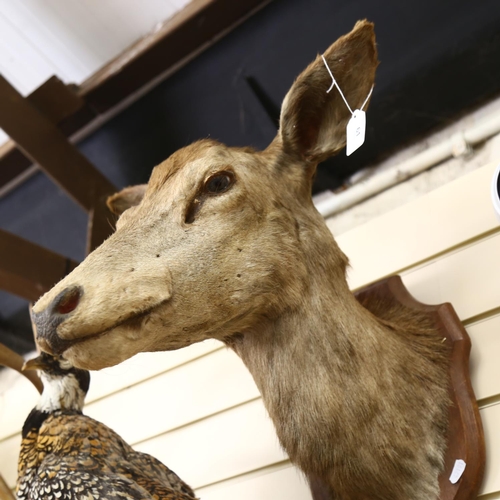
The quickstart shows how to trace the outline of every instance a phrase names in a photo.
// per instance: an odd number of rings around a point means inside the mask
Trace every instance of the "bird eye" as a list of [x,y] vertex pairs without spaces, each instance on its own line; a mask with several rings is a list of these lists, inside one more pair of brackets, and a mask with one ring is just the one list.
[[205,183],[204,187],[206,192],[210,194],[219,194],[224,192],[228,190],[234,182],[234,175],[229,172],[220,172],[210,177]]

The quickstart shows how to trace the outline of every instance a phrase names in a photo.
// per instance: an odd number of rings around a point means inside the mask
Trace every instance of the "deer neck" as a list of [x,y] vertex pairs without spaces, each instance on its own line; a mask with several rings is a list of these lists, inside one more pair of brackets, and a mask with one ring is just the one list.
[[[332,465],[317,453],[327,441],[331,441],[345,429],[345,419],[350,417],[349,413],[356,413],[356,405],[364,405],[370,398],[370,387],[353,387],[356,381],[374,378],[367,372],[381,370],[374,358],[384,350],[379,349],[381,324],[367,310],[360,306],[348,288],[345,277],[345,259],[335,243],[333,255],[323,254],[323,265],[319,269],[317,262],[309,267],[309,278],[300,304],[284,313],[258,331],[247,332],[230,344],[247,366],[261,392],[266,407],[275,425],[281,443],[294,462],[298,463],[304,470],[317,472]],[[374,362],[367,365],[368,358]]]

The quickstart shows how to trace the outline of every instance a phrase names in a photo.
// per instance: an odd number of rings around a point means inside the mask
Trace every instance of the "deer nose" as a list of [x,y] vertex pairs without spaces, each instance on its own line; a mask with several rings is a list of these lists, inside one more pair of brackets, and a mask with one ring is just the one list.
[[74,311],[77,307],[79,303],[81,297],[83,293],[81,288],[77,286],[70,286],[58,294],[51,305],[53,312],[60,315],[65,315],[69,314]]
[[36,331],[35,334],[36,340],[41,349],[51,354],[60,354],[70,346],[73,342],[72,340],[64,339],[59,336],[57,332],[58,327],[78,306],[83,293],[83,288],[76,286],[70,286],[58,294],[50,305],[42,311],[36,313],[32,311],[32,319]]

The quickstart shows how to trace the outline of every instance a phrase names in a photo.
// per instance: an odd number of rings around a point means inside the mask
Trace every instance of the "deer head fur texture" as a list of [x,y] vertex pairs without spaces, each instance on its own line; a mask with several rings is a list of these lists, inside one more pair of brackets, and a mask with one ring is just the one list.
[[[325,479],[335,498],[350,500],[375,499],[432,499],[438,497],[438,475],[442,467],[447,409],[446,365],[441,345],[426,331],[378,320],[354,299],[345,280],[347,261],[311,201],[311,186],[317,163],[339,151],[345,144],[345,130],[350,114],[336,89],[327,94],[331,79],[319,56],[297,79],[284,99],[278,136],[262,153],[248,148],[230,148],[209,139],[181,149],[154,169],[148,185],[128,188],[110,199],[110,207],[121,214],[115,234],[94,251],[82,264],[40,299],[33,309],[39,343],[46,351],[61,353],[79,367],[93,369],[114,365],[141,351],[174,350],[211,337],[223,341],[240,355],[257,383],[282,444],[294,462],[306,472]],[[373,25],[363,20],[328,49],[324,56],[352,108],[360,107],[372,87],[377,61]]]

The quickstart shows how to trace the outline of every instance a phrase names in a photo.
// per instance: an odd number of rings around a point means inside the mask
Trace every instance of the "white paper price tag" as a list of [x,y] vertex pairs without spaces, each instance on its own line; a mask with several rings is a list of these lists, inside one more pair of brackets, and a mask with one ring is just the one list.
[[370,98],[374,87],[372,86],[365,100],[359,109],[352,110],[327,63],[327,62],[323,54],[322,58],[326,68],[332,80],[331,86],[326,92],[328,93],[336,86],[341,97],[352,116],[347,125],[346,132],[346,155],[349,156],[363,144],[365,139],[366,123],[366,115],[363,110]]
[[353,112],[352,116],[347,125],[346,134],[346,155],[349,156],[355,151],[363,144],[365,139],[366,123],[366,115],[364,111],[357,109]]
[[449,479],[452,484],[456,484],[458,482],[462,475],[466,467],[466,463],[463,460],[459,459],[460,460],[456,460],[451,474]]

